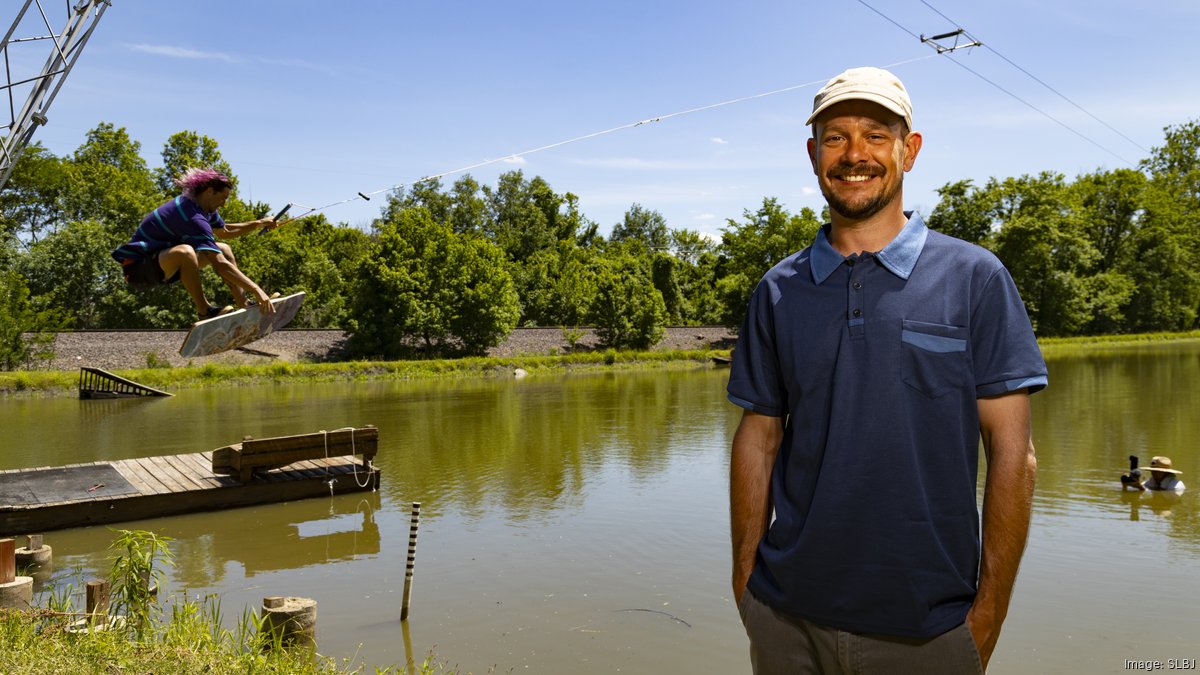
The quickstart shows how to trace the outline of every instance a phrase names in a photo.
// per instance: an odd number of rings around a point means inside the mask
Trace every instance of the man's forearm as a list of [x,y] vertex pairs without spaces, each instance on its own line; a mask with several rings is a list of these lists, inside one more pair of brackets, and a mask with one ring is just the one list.
[[1036,473],[1036,464],[1032,444],[1027,444],[1027,451],[1004,453],[993,452],[993,459],[988,468],[983,509],[981,558],[979,584],[976,602],[992,612],[1000,621],[1005,616],[1029,530]]
[[735,433],[730,470],[730,509],[733,564],[732,569],[732,588],[736,602],[744,589],[755,565],[758,545],[768,528],[770,504],[770,477],[782,434],[780,420],[747,412]]
[[213,269],[223,280],[232,285],[234,285],[255,296],[258,301],[263,302],[267,301],[267,297],[264,291],[252,280],[243,273],[238,267],[223,259],[213,263]]
[[272,222],[270,219],[260,219],[260,220],[238,223],[226,223],[223,228],[214,228],[214,234],[222,239],[235,239],[251,233]]
[[981,431],[988,465],[983,508],[981,557],[977,595],[967,618],[985,666],[996,644],[1008,607],[1029,530],[1036,474],[1036,460],[1030,430],[1028,395],[1019,393],[980,402]]

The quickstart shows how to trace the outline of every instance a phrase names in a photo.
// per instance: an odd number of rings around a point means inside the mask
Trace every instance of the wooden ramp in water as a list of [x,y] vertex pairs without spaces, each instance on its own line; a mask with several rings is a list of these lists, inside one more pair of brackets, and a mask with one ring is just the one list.
[[16,536],[72,527],[119,522],[378,489],[381,471],[350,456],[321,457],[291,463],[281,468],[257,471],[244,483],[239,477],[213,473],[213,452],[205,452],[36,468],[0,471],[0,536]]

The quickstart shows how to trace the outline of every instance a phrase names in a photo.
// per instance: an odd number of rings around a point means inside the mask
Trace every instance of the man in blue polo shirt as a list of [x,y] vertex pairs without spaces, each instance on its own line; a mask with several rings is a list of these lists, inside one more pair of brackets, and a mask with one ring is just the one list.
[[[890,72],[856,67],[830,80],[815,97],[808,151],[832,220],[819,231],[812,245],[775,265],[756,287],[738,340],[728,386],[728,398],[745,410],[733,442],[730,486],[734,592],[750,641],[755,673],[982,673],[996,644],[1026,540],[1036,468],[1030,428],[1029,394],[1046,386],[1047,372],[1016,286],[999,260],[986,250],[928,229],[919,214],[902,211],[902,175],[913,168],[923,137],[912,129],[912,108],[906,89]],[[976,498],[979,438],[988,462],[981,533]]]
[[146,216],[129,242],[112,251],[112,257],[123,266],[126,282],[137,291],[181,281],[194,302],[200,319],[211,318],[223,312],[221,307],[209,304],[201,285],[200,270],[211,266],[229,288],[237,305],[243,307],[254,304],[245,297],[248,292],[267,314],[275,311],[263,290],[238,269],[231,247],[223,242],[217,242],[215,236],[232,239],[261,228],[273,228],[276,224],[273,218],[266,218],[244,223],[226,224],[218,213],[231,194],[232,180],[214,169],[188,169],[175,182],[181,189],[181,195],[163,204]]

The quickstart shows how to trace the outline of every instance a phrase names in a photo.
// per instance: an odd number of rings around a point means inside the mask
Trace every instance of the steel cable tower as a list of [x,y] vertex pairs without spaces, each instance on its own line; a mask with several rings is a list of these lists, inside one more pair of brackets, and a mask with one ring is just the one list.
[[[60,32],[55,30],[40,0],[25,0],[0,42],[0,54],[4,63],[5,83],[0,91],[7,97],[10,121],[0,129],[0,191],[5,186],[19,157],[38,127],[47,123],[46,112],[58,93],[111,0],[78,0],[72,7],[71,0],[66,0],[66,20]],[[25,46],[17,53],[23,56],[32,52],[28,45],[49,45],[49,54],[37,75],[29,76],[34,70],[14,73],[14,64],[19,71],[25,63],[10,59],[10,48],[20,45]],[[27,94],[19,110],[15,104],[27,89]],[[32,7],[36,8],[36,14],[29,11]]]

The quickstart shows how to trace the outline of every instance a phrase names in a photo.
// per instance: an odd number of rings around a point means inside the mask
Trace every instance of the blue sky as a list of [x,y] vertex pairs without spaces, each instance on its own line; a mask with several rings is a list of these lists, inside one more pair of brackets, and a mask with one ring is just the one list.
[[[542,2],[226,0],[191,3],[162,0],[114,0],[35,138],[58,155],[71,153],[99,121],[126,127],[153,167],[169,134],[189,128],[214,138],[241,181],[242,195],[279,207],[288,202],[316,206],[613,127],[705,105],[799,85],[795,90],[628,129],[470,171],[479,182],[492,183],[500,172],[516,169],[545,178],[556,191],[578,194],[583,212],[607,233],[634,201],[664,214],[670,226],[713,234],[770,195],[792,210],[823,206],[804,148],[807,115],[819,84],[849,66],[892,64],[914,99],[914,123],[926,140],[915,169],[906,177],[906,206],[929,213],[937,203],[936,189],[950,180],[1011,176],[1051,169],[1068,175],[1131,166],[1162,140],[1162,128],[1200,117],[1200,3],[1184,0],[1133,3],[1122,0],[1007,0],[1002,3],[927,1],[992,48],[941,56],[859,2],[689,1]],[[871,5],[914,33],[932,35],[957,27],[918,0],[869,0]],[[383,195],[328,208],[332,221],[364,226],[379,212]],[[998,57],[997,51],[1134,141],[1124,139]],[[1088,141],[951,62],[952,57],[1076,130]],[[61,1],[47,0],[47,11],[62,12]]]

